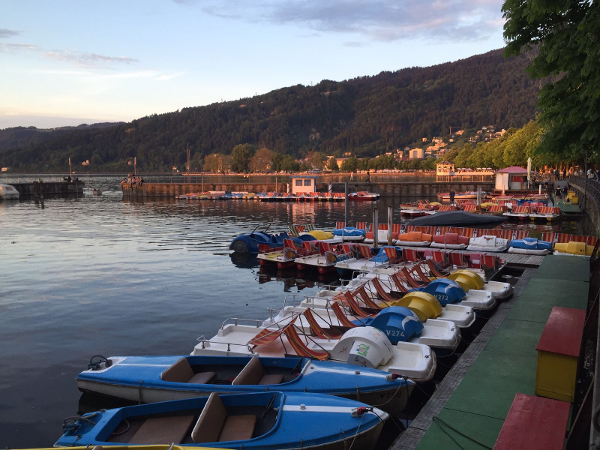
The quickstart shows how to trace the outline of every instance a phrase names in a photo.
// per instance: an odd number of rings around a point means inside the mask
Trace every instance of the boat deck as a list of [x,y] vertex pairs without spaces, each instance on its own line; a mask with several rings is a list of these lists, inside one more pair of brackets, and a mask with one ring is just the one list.
[[515,294],[512,299],[501,304],[497,311],[442,382],[430,400],[404,433],[395,441],[391,448],[404,450],[467,449],[479,450],[493,447],[516,394],[522,393],[534,396],[537,362],[536,347],[552,308],[558,306],[580,309],[586,309],[588,297],[589,260],[567,256],[551,256],[544,259],[538,269],[527,268],[515,287]]

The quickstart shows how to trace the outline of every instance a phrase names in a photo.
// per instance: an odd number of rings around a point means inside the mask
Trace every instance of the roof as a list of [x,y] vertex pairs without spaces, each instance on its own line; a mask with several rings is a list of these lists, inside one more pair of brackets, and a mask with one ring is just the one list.
[[512,166],[505,168],[496,172],[497,173],[527,173],[527,169],[522,167],[516,166]]

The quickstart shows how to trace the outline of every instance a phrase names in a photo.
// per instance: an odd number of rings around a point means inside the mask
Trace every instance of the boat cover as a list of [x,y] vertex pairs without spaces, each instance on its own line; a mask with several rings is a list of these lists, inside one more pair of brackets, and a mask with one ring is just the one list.
[[418,336],[422,331],[424,327],[418,316],[407,307],[397,306],[393,306],[384,309],[374,317],[362,318],[352,322],[359,326],[371,326],[384,332],[392,344],[409,340],[412,336]]
[[475,214],[462,211],[449,211],[447,212],[439,212],[433,215],[416,218],[409,221],[407,225],[422,226],[452,226],[461,227],[470,225],[487,224],[491,224],[502,223],[508,219],[505,217],[493,216],[482,214]]
[[537,250],[552,250],[552,244],[546,241],[542,241],[535,238],[523,238],[525,239],[511,240],[510,247],[522,249]]
[[334,230],[333,234],[336,236],[355,237],[365,237],[366,233],[366,231],[364,230],[352,227],[347,227],[343,228]]
[[443,306],[453,303],[459,302],[466,298],[466,293],[459,284],[455,281],[443,278],[439,278],[430,282],[427,286],[426,286],[417,290],[433,295],[440,303]]

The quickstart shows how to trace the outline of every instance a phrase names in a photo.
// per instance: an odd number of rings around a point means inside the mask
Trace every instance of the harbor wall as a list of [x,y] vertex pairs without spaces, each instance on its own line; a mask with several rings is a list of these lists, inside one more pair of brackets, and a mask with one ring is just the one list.
[[571,188],[578,192],[579,202],[582,208],[589,217],[595,228],[596,233],[600,235],[600,183],[594,180],[588,180],[587,189],[585,183],[585,178],[581,177],[572,177],[569,181]]
[[19,193],[21,197],[35,196],[38,197],[67,196],[83,195],[83,188],[85,183],[81,181],[75,181],[71,182],[63,181],[52,182],[34,181],[36,182],[18,183],[10,183]]
[[[144,183],[140,186],[134,186],[125,183],[121,185],[124,197],[129,198],[173,198],[179,195],[210,191],[222,191],[237,192],[244,191],[257,193],[262,192],[287,192],[287,183],[217,183],[203,182],[205,183]],[[384,197],[419,198],[429,198],[443,192],[456,191],[454,192],[476,191],[479,186],[484,191],[491,191],[494,186],[492,182],[401,182],[348,182],[349,192],[366,191],[377,193]],[[332,183],[332,192],[344,192],[344,183]],[[329,187],[328,183],[317,183],[317,192],[327,192]]]

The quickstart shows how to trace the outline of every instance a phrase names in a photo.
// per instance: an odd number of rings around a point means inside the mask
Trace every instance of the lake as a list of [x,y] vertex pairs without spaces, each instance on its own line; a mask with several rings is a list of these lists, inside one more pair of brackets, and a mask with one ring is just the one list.
[[[93,355],[189,354],[199,336],[212,337],[225,319],[232,317],[267,318],[269,308],[281,307],[284,296],[296,294],[307,295],[317,291],[318,280],[296,280],[293,276],[261,275],[256,261],[229,257],[228,244],[236,235],[270,223],[271,229],[282,231],[289,224],[314,223],[323,228],[331,228],[344,217],[344,205],[335,203],[266,203],[235,201],[207,201],[191,202],[172,200],[137,203],[122,200],[117,177],[83,178],[86,185],[83,198],[47,199],[42,203],[32,200],[0,203],[0,341],[0,447],[30,447],[51,446],[61,434],[63,419],[83,409],[74,379]],[[351,222],[372,220],[372,204],[352,202],[350,209]],[[383,199],[378,204],[381,221],[387,221],[387,206],[395,207],[395,222],[399,220],[397,199]],[[563,221],[557,227],[564,231],[577,232],[582,225]],[[91,194],[94,187],[103,191],[101,196]],[[539,233],[546,226],[536,226]]]

